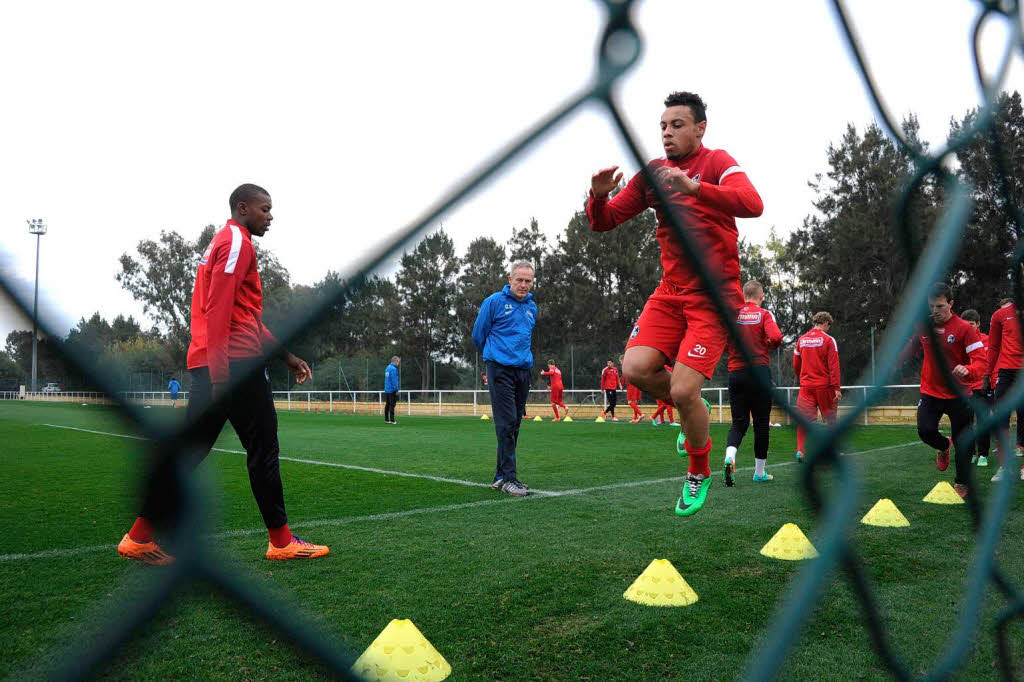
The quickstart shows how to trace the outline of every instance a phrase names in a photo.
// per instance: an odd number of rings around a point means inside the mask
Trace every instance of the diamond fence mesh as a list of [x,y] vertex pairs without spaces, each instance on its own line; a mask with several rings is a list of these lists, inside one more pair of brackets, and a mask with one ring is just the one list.
[[[1019,242],[1010,265],[1017,310],[1024,309],[1021,263],[1024,258],[1024,217],[1008,181],[1005,154],[992,130],[994,102],[1012,59],[1024,55],[1020,9],[1018,2],[983,2],[973,30],[977,82],[985,100],[974,123],[946,147],[930,153],[909,145],[882,101],[842,2],[832,0],[833,12],[879,117],[890,134],[914,159],[915,172],[896,199],[892,223],[914,268],[890,327],[884,333],[871,367],[856,368],[861,389],[846,397],[847,408],[832,428],[810,423],[791,408],[791,395],[774,388],[775,399],[789,417],[817,434],[803,470],[803,491],[821,521],[815,541],[821,560],[806,563],[779,600],[772,627],[750,658],[744,677],[756,681],[776,676],[825,586],[840,569],[860,602],[864,623],[879,658],[895,678],[909,679],[922,664],[903,660],[886,631],[885,620],[849,530],[855,519],[860,481],[840,456],[840,441],[870,406],[906,398],[883,386],[893,378],[905,340],[926,316],[927,285],[944,278],[971,212],[970,192],[946,167],[943,161],[971,139],[987,138],[999,167],[1007,223]],[[119,399],[120,410],[144,433],[153,471],[170,462],[176,473],[172,481],[148,478],[146,486],[172,486],[178,503],[165,528],[179,560],[150,579],[134,599],[117,599],[98,605],[97,627],[73,642],[55,659],[62,662],[50,673],[54,679],[81,679],[95,671],[175,594],[194,581],[209,582],[319,660],[343,679],[354,679],[350,669],[354,659],[344,646],[324,633],[301,609],[271,608],[266,592],[245,569],[227,564],[204,543],[209,500],[183,454],[196,451],[196,423],[177,428],[148,416],[141,400]],[[336,295],[277,331],[284,344],[326,316],[330,305],[358,288],[372,271],[424,233],[439,216],[460,203],[550,130],[584,105],[597,104],[607,113],[664,207],[671,204],[651,175],[617,103],[613,88],[638,60],[643,40],[631,17],[632,0],[604,0],[607,13],[593,81],[524,132],[392,240],[366,256],[346,273],[345,285]],[[959,667],[983,625],[979,619],[986,588],[991,581],[1010,603],[990,626],[999,651],[999,674],[1008,681],[1013,676],[1008,624],[1024,615],[1024,595],[999,569],[996,550],[1001,527],[1010,505],[1014,476],[1005,476],[984,508],[973,495],[967,498],[976,536],[972,567],[955,630],[949,634],[943,653],[923,677],[927,679],[946,679]],[[947,197],[946,207],[923,249],[908,216],[911,192],[929,175],[941,181]],[[320,372],[338,380],[333,388],[340,403],[374,405],[371,375],[382,376],[383,366],[357,368],[340,361]],[[994,78],[987,77],[979,62],[981,24],[993,17],[1006,18],[1011,40]],[[668,212],[674,235],[705,282],[713,281],[683,212]],[[114,397],[123,387],[90,358],[65,346],[64,351],[93,386]],[[963,439],[962,446],[972,443],[980,431],[993,430],[1014,405],[1024,402],[1024,382],[1020,382]],[[463,394],[410,394],[404,409],[467,399]],[[711,288],[712,297],[733,338],[738,338],[734,315],[718,290]],[[28,316],[30,297],[13,282],[3,280],[0,285]],[[784,350],[777,359],[780,385],[795,383],[785,374],[788,358]],[[825,503],[820,481],[827,471],[837,483]],[[600,393],[575,395],[575,405],[600,404]],[[43,312],[40,327],[56,339],[55,318]],[[314,397],[302,391],[291,394],[313,407]],[[273,604],[287,604],[289,599],[277,593]],[[949,366],[944,367],[947,380],[952,380]],[[235,386],[243,377],[231,377]]]

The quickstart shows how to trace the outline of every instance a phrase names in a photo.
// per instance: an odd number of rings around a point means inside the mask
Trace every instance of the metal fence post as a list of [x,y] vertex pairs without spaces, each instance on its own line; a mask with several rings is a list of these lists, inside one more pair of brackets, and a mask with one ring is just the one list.
[[719,413],[719,423],[723,423],[724,419],[723,398],[723,389],[719,387],[718,391]]

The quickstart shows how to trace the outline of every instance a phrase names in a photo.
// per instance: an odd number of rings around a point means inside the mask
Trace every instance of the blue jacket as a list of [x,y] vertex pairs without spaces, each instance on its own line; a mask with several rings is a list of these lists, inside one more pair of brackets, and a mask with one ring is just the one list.
[[528,294],[521,302],[511,293],[510,286],[506,285],[502,290],[493,294],[483,301],[472,332],[473,340],[482,353],[484,360],[522,369],[531,369],[533,365],[531,346],[532,332],[536,322],[538,310],[532,294]]
[[180,390],[180,383],[177,381],[172,379],[168,385],[168,391],[172,394],[177,394]]
[[390,363],[387,367],[385,371],[384,391],[388,393],[398,392],[399,388],[398,368],[394,363]]

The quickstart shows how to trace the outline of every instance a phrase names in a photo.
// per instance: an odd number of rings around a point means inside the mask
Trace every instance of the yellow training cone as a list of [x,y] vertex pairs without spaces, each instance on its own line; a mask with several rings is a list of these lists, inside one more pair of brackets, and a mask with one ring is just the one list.
[[567,416],[562,419],[563,422],[571,422],[573,421],[571,417],[569,416]]
[[935,485],[932,489],[923,499],[924,502],[939,504],[964,504],[964,500],[960,497],[949,483],[945,481],[941,481]]
[[375,682],[435,682],[446,679],[451,673],[451,667],[409,619],[393,619],[356,661],[351,671],[362,679]]
[[489,418],[487,414],[483,414],[480,419],[483,420],[489,420]]
[[861,524],[886,527],[906,527],[911,524],[891,500],[887,498],[883,498],[876,503],[861,520]]
[[818,552],[795,523],[786,523],[780,529],[760,551],[762,555],[773,558],[785,560],[802,560],[818,557]]
[[698,601],[698,596],[678,572],[670,561],[666,559],[654,559],[643,572],[623,594],[625,599],[641,604],[651,606],[688,606]]
[[533,418],[534,423],[535,422],[540,422],[544,420],[538,415]]
[[595,419],[595,423],[605,423],[605,418],[604,420],[603,416],[599,416]]

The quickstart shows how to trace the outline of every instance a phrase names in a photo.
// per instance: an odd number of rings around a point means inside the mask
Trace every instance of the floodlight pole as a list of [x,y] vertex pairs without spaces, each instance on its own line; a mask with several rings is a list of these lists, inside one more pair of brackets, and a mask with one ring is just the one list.
[[47,232],[47,227],[42,219],[28,220],[30,234],[36,235],[37,239],[35,282],[33,313],[32,354],[31,389],[33,393],[37,391],[37,348],[38,344],[37,331],[39,265],[40,245],[40,237]]

